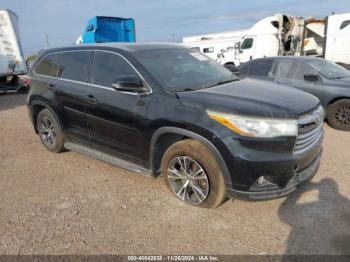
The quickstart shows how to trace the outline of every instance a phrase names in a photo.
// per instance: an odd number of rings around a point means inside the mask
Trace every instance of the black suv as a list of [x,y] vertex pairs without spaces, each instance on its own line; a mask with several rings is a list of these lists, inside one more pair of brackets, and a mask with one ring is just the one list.
[[276,87],[271,83],[250,79],[240,80],[228,70],[200,53],[175,44],[125,44],[119,43],[76,46],[46,50],[41,53],[30,71],[31,87],[27,100],[30,118],[43,144],[49,151],[60,152],[66,149],[76,151],[138,173],[147,174],[156,177],[163,174],[167,186],[178,198],[187,203],[203,207],[216,207],[227,197],[244,196],[255,199],[264,199],[285,195],[294,190],[298,184],[313,177],[319,167],[323,133],[322,126],[323,112],[316,97],[301,91],[289,88]]

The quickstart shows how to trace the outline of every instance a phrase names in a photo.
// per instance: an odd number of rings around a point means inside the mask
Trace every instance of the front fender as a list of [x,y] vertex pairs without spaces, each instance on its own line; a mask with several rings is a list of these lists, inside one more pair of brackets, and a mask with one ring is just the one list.
[[157,141],[162,135],[167,134],[173,134],[182,135],[190,138],[199,141],[205,145],[206,145],[217,161],[224,177],[225,184],[232,185],[232,180],[230,175],[226,164],[223,157],[213,143],[206,138],[198,134],[188,130],[176,127],[172,127],[168,126],[169,127],[162,127],[156,130],[152,136],[150,145],[150,159],[151,171],[154,167],[154,158],[155,146]]

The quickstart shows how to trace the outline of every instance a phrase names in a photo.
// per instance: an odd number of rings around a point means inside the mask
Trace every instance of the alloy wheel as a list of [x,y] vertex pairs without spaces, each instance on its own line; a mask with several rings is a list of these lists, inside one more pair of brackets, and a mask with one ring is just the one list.
[[334,113],[334,116],[337,122],[343,125],[350,125],[350,105],[348,104],[340,104],[336,109]]
[[167,172],[167,176],[169,184],[171,188],[178,198],[186,203],[196,205],[202,203],[207,197],[209,193],[209,181],[208,177],[206,173],[200,164],[191,158],[187,156],[179,156],[172,159],[169,164]]
[[48,117],[43,117],[41,120],[39,130],[40,135],[44,144],[48,146],[49,147],[54,147],[56,144],[56,134],[53,123],[52,123]]

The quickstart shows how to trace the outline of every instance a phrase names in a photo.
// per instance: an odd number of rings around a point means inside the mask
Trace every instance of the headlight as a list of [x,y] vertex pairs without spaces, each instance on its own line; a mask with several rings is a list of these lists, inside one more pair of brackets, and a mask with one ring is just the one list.
[[297,120],[281,119],[260,118],[254,117],[250,117],[242,116],[207,110],[207,113],[211,118],[224,125],[235,132],[243,136],[257,137],[261,137],[268,138],[282,136],[297,136],[298,132],[298,125]]

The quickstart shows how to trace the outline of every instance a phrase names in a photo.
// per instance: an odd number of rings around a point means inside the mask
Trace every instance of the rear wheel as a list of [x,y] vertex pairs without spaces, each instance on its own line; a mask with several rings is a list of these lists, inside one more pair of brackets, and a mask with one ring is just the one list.
[[64,143],[62,130],[55,117],[51,111],[47,109],[43,109],[43,110],[39,112],[37,119],[37,130],[40,137],[42,143],[45,147],[48,150],[52,152],[57,152],[56,153],[64,151]]
[[330,126],[336,129],[350,131],[350,99],[341,99],[328,106],[327,113],[327,120]]
[[208,208],[218,207],[225,199],[225,187],[223,178],[218,164],[215,158],[206,146],[199,142],[199,141],[188,139],[176,143],[169,147],[163,156],[161,164],[161,171],[167,186],[174,194],[179,199],[188,204]]

